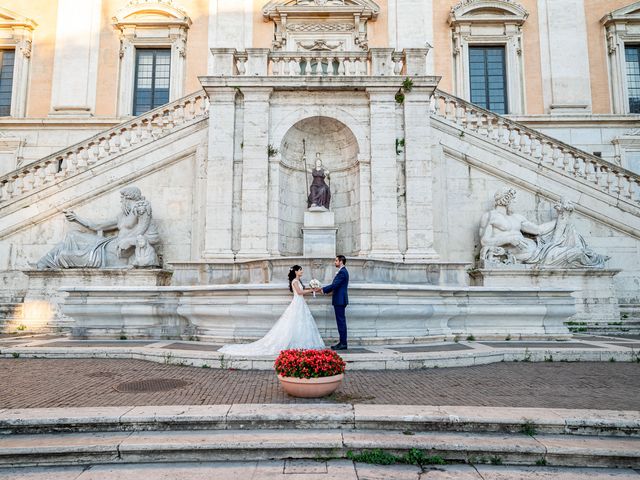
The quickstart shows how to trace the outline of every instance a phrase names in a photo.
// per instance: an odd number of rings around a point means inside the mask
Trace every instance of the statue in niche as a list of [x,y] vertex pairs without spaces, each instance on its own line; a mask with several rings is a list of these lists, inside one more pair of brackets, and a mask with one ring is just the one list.
[[329,177],[329,171],[324,169],[320,157],[320,153],[316,153],[315,165],[311,172],[313,180],[310,186],[310,192],[308,198],[308,208],[319,207],[329,210],[331,195],[329,186],[324,179]]
[[538,225],[528,220],[523,216],[512,212],[516,194],[514,189],[506,187],[494,195],[494,209],[484,214],[481,220],[480,231],[481,248],[480,259],[486,266],[510,264],[530,264],[538,266],[564,268],[604,268],[607,257],[594,252],[586,243],[583,237],[577,233],[571,219],[574,208],[572,203],[563,199],[554,206],[558,214],[557,219]]
[[[152,219],[151,205],[134,185],[121,189],[121,212],[116,219],[100,223],[90,221],[80,217],[72,211],[64,211],[67,221],[75,222],[92,231],[91,233],[76,231],[69,232],[62,241],[38,261],[37,269],[96,268],[152,267],[160,265],[153,245],[159,244],[159,231]],[[117,230],[117,235],[108,237],[103,236],[103,231]]]

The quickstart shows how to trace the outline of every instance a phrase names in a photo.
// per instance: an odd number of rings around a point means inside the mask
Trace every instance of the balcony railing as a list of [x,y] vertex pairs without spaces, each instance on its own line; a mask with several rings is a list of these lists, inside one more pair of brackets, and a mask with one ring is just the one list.
[[231,49],[211,48],[213,59],[213,76],[264,76],[287,77],[293,76],[316,77],[373,76],[426,76],[426,59],[429,49],[425,48],[396,51],[386,48],[373,48],[367,51],[341,52],[320,51],[290,52],[254,48],[241,51]]

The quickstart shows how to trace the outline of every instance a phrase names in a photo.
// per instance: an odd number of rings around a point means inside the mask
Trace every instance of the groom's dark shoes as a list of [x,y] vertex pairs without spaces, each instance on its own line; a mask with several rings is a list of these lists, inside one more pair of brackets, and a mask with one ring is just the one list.
[[333,350],[344,350],[348,349],[348,346],[345,344],[339,343],[330,347]]

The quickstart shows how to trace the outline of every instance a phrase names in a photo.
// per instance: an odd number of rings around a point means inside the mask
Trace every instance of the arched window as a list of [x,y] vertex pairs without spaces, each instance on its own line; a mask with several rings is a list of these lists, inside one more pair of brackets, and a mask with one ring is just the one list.
[[118,100],[118,115],[139,114],[163,104],[184,96],[186,43],[188,30],[192,22],[186,13],[172,5],[172,0],[147,1],[143,0],[133,0],[128,6],[119,11],[113,19],[113,24],[120,36],[120,66]]
[[29,72],[32,43],[32,33],[36,25],[34,21],[0,7],[0,116],[24,117],[26,113],[26,107]]
[[449,23],[452,29],[454,63],[454,88],[457,95],[490,110],[504,114],[525,114],[523,63],[522,54],[522,26],[529,15],[524,8],[511,0],[463,0],[451,9]]
[[628,113],[640,113],[640,2],[636,2],[623,8],[611,12],[603,17],[601,21],[605,29],[608,53],[608,61],[613,112],[621,114]]

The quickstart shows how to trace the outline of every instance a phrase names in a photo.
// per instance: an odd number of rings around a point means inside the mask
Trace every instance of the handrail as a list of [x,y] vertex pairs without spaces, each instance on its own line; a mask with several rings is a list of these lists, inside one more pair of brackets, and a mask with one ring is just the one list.
[[21,167],[0,177],[0,205],[37,189],[43,188],[69,176],[86,170],[97,163],[126,152],[135,146],[152,141],[169,133],[179,126],[205,118],[208,114],[209,101],[203,89],[119,124],[112,128]]
[[460,127],[480,134],[529,158],[540,164],[589,183],[603,192],[633,202],[640,203],[640,175],[526,126],[440,90],[435,90],[431,102],[431,113]]

